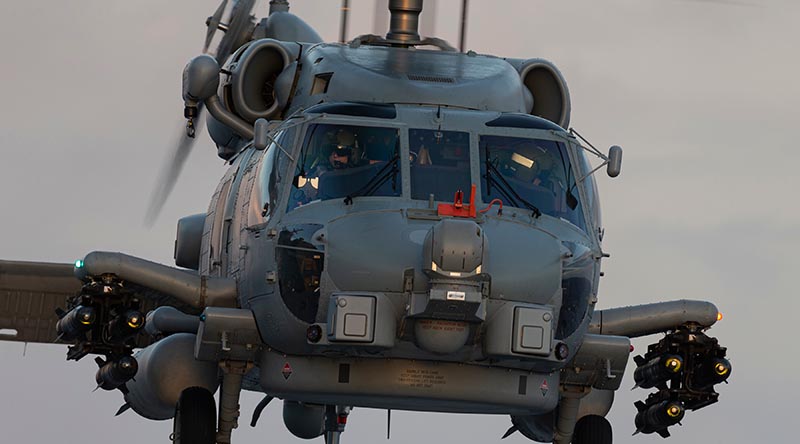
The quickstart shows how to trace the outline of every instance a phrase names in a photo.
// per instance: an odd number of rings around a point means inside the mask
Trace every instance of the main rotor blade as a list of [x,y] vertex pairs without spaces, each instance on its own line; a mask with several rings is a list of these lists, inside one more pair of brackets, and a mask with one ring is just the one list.
[[[147,226],[152,226],[166,202],[176,183],[195,141],[194,137],[189,137],[183,129],[170,159],[159,174],[159,178],[153,191],[144,221]],[[238,0],[234,4],[223,36],[215,52],[215,57],[221,66],[231,53],[249,40],[251,36],[253,26],[251,13],[255,5],[255,0]],[[207,22],[209,29],[205,40],[204,52],[206,52],[213,36],[213,31],[217,29],[228,2],[224,0]],[[195,134],[201,130],[204,122],[202,102],[198,107],[198,115],[194,118]]]
[[217,48],[215,56],[221,67],[224,64],[229,55],[250,39],[252,31],[251,13],[255,5],[255,0],[240,0],[234,4],[229,20],[228,27],[225,33]]
[[[173,150],[170,160],[161,169],[158,180],[151,196],[149,205],[145,217],[144,222],[147,227],[152,226],[157,218],[172,191],[187,160],[196,139],[187,136],[185,128],[181,128],[181,134]],[[205,120],[204,112],[204,108],[201,103],[198,107],[198,113],[194,120],[196,134],[203,129],[203,124]]]
[[204,44],[203,51],[205,53],[207,52],[213,38],[220,25],[222,16],[227,5],[228,0],[223,0],[217,9],[211,17],[206,21],[207,29],[206,39]]

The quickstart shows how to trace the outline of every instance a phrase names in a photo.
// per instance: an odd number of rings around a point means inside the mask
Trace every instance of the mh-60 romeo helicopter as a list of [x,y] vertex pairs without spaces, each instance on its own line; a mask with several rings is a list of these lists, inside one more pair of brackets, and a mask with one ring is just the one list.
[[[68,360],[98,354],[97,385],[124,393],[125,406],[154,421],[174,418],[174,441],[181,443],[229,443],[239,415],[241,389],[266,393],[253,418],[274,398],[283,399],[285,425],[297,437],[339,442],[351,407],[510,415],[513,431],[539,442],[610,444],[611,428],[605,419],[629,359],[631,337],[667,333],[636,360],[635,385],[658,390],[637,404],[636,430],[663,435],[689,411],[717,402],[714,385],[728,379],[731,369],[723,347],[703,332],[717,321],[717,308],[704,301],[678,301],[596,311],[602,249],[598,197],[587,152],[600,157],[612,177],[620,173],[621,149],[599,152],[569,128],[570,103],[566,83],[554,64],[540,59],[518,60],[453,51],[444,41],[418,36],[417,24],[423,1],[390,0],[391,26],[385,38],[366,34],[346,44],[327,44],[280,1],[271,2],[270,15],[256,24],[250,16],[253,1],[238,1],[223,24],[224,4],[208,21],[209,29],[226,31],[215,56],[201,55],[186,65],[183,90],[190,133],[204,108],[208,108],[210,133],[230,167],[213,196],[207,213],[181,218],[175,248],[176,269],[119,253],[93,252],[73,265],[0,262],[0,328],[18,332],[11,340],[30,342],[70,342]],[[212,394],[220,390],[218,409]]]

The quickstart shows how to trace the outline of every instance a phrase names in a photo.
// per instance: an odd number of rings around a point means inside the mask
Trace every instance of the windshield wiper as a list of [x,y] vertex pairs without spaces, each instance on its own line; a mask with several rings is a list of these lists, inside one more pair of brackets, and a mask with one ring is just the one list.
[[[536,219],[540,217],[542,213],[537,207],[520,196],[491,162],[488,147],[485,147],[485,157],[487,186],[492,183],[497,186],[498,191],[508,199],[513,206],[519,206],[518,203],[522,203],[524,207],[533,212],[533,215]],[[500,180],[495,180],[495,177]]]
[[392,190],[397,190],[397,176],[399,172],[398,164],[400,157],[397,153],[393,158],[388,161],[365,185],[355,192],[348,195],[343,199],[346,206],[352,204],[353,198],[363,196],[370,196],[391,178],[392,180]]

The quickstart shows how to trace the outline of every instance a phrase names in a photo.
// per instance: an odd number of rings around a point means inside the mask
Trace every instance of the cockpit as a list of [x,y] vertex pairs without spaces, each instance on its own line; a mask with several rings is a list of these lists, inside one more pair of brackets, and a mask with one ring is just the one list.
[[[371,116],[312,112],[287,121],[275,132],[259,166],[256,205],[253,224],[274,225],[275,265],[273,278],[287,312],[307,325],[324,321],[333,294],[339,292],[378,292],[399,297],[409,285],[417,295],[425,292],[437,263],[422,256],[436,226],[452,223],[477,224],[492,244],[484,253],[488,266],[474,276],[491,273],[492,292],[517,295],[518,300],[542,305],[559,293],[561,323],[554,333],[563,339],[576,330],[586,313],[594,263],[591,258],[575,265],[566,279],[562,275],[563,244],[556,239],[586,241],[597,232],[596,194],[589,164],[580,145],[561,128],[535,117],[520,115],[508,120],[489,112],[397,106],[397,116]],[[457,191],[463,191],[465,203],[474,186],[475,208],[484,214],[471,221],[453,219],[440,213],[440,204],[453,204]],[[539,265],[519,261],[517,255],[506,254],[519,248],[539,251]]]
[[482,188],[482,200],[488,202],[498,199],[513,207],[524,208],[535,212],[565,219],[580,227],[584,226],[576,185],[576,179],[569,162],[569,157],[564,143],[548,140],[530,138],[489,135],[482,135],[479,142],[480,172]]
[[399,130],[394,128],[325,124],[312,124],[307,130],[296,165],[295,177],[287,208],[288,211],[318,201],[340,198],[363,196],[401,196],[402,190],[400,171],[400,145]]
[[[400,124],[397,119],[359,119],[358,124],[345,123],[339,118],[330,119],[324,114],[281,133],[276,139],[280,146],[264,157],[271,167],[262,169],[262,188],[267,195],[279,193],[266,183],[281,170],[291,184],[284,211],[289,212],[315,203],[338,199],[348,206],[354,199],[370,197],[389,197],[420,202],[407,205],[422,207],[431,202],[452,202],[458,190],[468,196],[473,183],[477,189],[476,201],[483,208],[493,201],[500,201],[504,206],[528,211],[532,216],[546,215],[565,220],[588,232],[583,206],[584,199],[595,200],[593,178],[583,182],[590,167],[580,147],[563,133],[549,128],[510,128],[494,125],[469,123],[448,128],[414,125],[412,120]],[[272,197],[273,208],[264,213],[272,213],[278,197]],[[590,212],[596,206],[590,202]]]

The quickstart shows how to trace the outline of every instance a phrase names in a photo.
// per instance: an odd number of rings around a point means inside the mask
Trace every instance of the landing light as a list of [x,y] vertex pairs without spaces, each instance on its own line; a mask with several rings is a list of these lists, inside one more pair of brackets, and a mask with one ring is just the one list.
[[561,360],[565,360],[569,355],[569,348],[566,344],[562,342],[557,344],[555,350],[555,355],[557,359]]
[[306,334],[307,340],[312,343],[316,343],[320,341],[322,337],[322,328],[318,325],[312,325],[308,327]]
[[721,321],[723,318],[723,314],[720,312],[718,312],[717,315],[717,321]]

